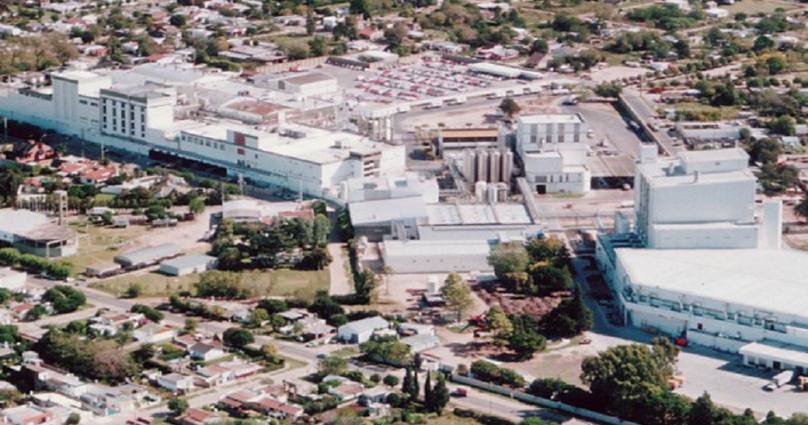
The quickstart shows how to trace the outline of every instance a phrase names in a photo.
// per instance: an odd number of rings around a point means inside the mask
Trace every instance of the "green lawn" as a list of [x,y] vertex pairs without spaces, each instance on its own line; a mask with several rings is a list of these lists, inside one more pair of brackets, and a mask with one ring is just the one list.
[[[243,272],[243,283],[255,296],[268,296],[295,297],[312,300],[317,290],[328,290],[330,283],[329,270],[315,271],[306,271],[281,269],[272,271],[249,271]],[[155,272],[134,275],[115,277],[92,283],[91,287],[119,296],[123,294],[134,282],[141,286],[141,297],[157,297],[166,296],[179,291],[192,291],[194,283],[199,279],[198,275],[194,274],[177,277],[168,276]]]
[[101,227],[82,222],[78,223],[71,223],[70,226],[78,233],[79,243],[78,254],[63,258],[72,265],[72,272],[74,276],[84,272],[88,266],[104,263],[111,263],[113,258],[121,253],[135,248],[135,240],[146,233],[148,229],[144,226],[130,226],[126,228],[117,228]]

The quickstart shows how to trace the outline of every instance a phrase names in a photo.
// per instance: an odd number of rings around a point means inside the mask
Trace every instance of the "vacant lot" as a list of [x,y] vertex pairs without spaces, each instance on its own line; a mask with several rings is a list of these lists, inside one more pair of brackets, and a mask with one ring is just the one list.
[[[295,297],[312,300],[318,290],[328,290],[330,282],[328,270],[317,271],[281,270],[270,271],[251,271],[243,272],[242,283],[257,296],[282,296]],[[176,292],[193,290],[193,285],[200,277],[194,274],[178,277],[167,276],[156,272],[144,272],[142,273],[116,277],[93,283],[91,287],[120,296],[134,283],[141,287],[140,297],[155,297],[166,296]]]
[[121,253],[137,247],[137,239],[144,235],[148,230],[145,226],[132,226],[122,229],[97,226],[83,222],[71,223],[71,227],[78,232],[79,246],[77,255],[64,258],[72,265],[73,275],[83,273],[88,266],[112,262],[113,258]]

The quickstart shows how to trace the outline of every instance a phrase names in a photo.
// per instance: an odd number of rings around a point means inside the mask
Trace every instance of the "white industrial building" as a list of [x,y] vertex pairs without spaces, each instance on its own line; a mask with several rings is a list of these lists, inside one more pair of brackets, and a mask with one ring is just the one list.
[[385,265],[397,273],[409,274],[484,271],[489,271],[493,268],[488,264],[488,257],[492,246],[484,240],[385,240],[378,245]]
[[237,124],[217,123],[183,129],[178,136],[178,150],[202,161],[213,159],[215,164],[235,166],[242,175],[264,182],[288,188],[293,191],[331,199],[337,199],[340,184],[349,178],[366,177],[403,173],[405,169],[405,147],[373,142],[361,136],[345,132],[337,132],[301,126],[287,126],[274,132],[263,131]]
[[341,341],[348,343],[353,343],[360,344],[366,342],[370,339],[374,332],[389,329],[389,323],[380,316],[375,316],[347,323],[338,328],[336,338]]
[[[808,292],[808,276],[805,272],[808,261],[808,254],[790,250],[744,249],[706,249],[672,250],[617,248],[615,271],[611,280],[614,292],[618,295],[625,322],[637,327],[653,329],[672,336],[684,335],[689,342],[738,354],[749,343],[757,343],[753,347],[768,346],[789,352],[792,359],[808,353],[808,314],[803,305]],[[808,363],[798,364],[769,359],[768,367],[783,368],[801,366],[803,372],[808,372]],[[762,350],[756,350],[754,355],[756,364],[766,364],[767,358]]]
[[587,153],[589,149],[586,142],[587,128],[582,116],[578,114],[551,114],[549,115],[526,115],[518,117],[516,132],[516,151],[522,163],[527,182],[537,193],[552,193],[559,192],[580,193],[589,192],[591,185],[591,172],[588,166]]
[[338,81],[335,77],[319,72],[309,72],[280,79],[277,81],[278,89],[286,92],[303,96],[320,96],[333,95],[339,91]]
[[340,197],[342,201],[347,203],[408,197],[421,196],[425,203],[437,203],[439,199],[439,186],[436,178],[427,178],[412,172],[408,172],[403,175],[397,176],[361,177],[349,179],[342,183]]
[[44,214],[28,210],[7,208],[0,210],[0,241],[13,246],[22,252],[47,257],[57,257],[74,255],[78,248],[78,240],[76,232],[66,226],[56,224]]
[[808,276],[805,272],[808,254],[793,250],[781,250],[782,206],[781,201],[771,201],[758,205],[755,200],[755,179],[748,167],[748,156],[740,149],[711,150],[680,153],[675,159],[657,159],[655,146],[641,149],[635,182],[635,224],[632,232],[624,220],[618,220],[615,234],[599,235],[596,256],[615,297],[616,305],[625,324],[685,338],[688,342],[743,355],[745,364],[778,369],[796,369],[802,373],[808,372],[808,314],[802,306],[802,300],[808,296]]
[[755,216],[755,200],[756,178],[748,167],[749,157],[742,149],[711,150],[682,152],[674,159],[660,159],[656,157],[656,146],[649,146],[642,149],[640,162],[636,165],[635,192],[636,232],[645,247],[666,249],[679,248],[757,248],[760,235],[760,225]]
[[[287,104],[307,110],[319,111],[323,103],[306,96],[330,91],[334,82],[331,76],[309,74],[282,79],[283,89],[298,92],[304,100],[289,100],[289,94],[231,81],[225,77],[184,70],[146,66],[127,71],[115,71],[106,75],[85,71],[66,71],[51,74],[52,85],[34,88],[28,87],[7,90],[0,98],[0,114],[9,118],[110,147],[144,155],[160,154],[185,158],[224,168],[232,176],[240,175],[260,183],[275,185],[336,201],[341,182],[350,178],[402,174],[404,170],[404,147],[377,143],[356,134],[279,123],[274,127],[253,127],[224,121],[206,122],[175,118],[175,110],[186,116],[190,105],[196,104],[211,110],[224,100],[238,98],[285,108]],[[247,96],[251,91],[263,97],[257,99]]]

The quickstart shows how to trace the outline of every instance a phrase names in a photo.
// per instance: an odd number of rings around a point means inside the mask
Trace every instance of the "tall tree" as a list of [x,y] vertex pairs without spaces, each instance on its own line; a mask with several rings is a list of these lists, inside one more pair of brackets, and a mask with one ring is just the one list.
[[518,103],[511,98],[507,97],[500,102],[499,109],[510,119],[520,112],[521,108]]
[[449,308],[456,312],[458,321],[462,320],[464,314],[473,304],[470,288],[465,284],[460,276],[456,273],[451,273],[446,279],[445,284],[442,288],[441,291]]
[[424,405],[430,410],[430,406],[433,401],[432,399],[433,395],[432,394],[431,377],[431,373],[427,371],[424,386]]
[[428,406],[429,410],[434,412],[440,414],[448,403],[450,396],[445,380],[444,376],[440,374],[437,382],[431,391],[431,401]]

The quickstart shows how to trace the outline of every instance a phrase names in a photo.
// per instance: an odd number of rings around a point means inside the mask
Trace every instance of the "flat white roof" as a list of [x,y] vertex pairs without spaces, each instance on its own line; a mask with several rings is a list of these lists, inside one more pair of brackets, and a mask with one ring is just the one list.
[[713,149],[694,151],[683,151],[678,153],[678,157],[687,162],[723,161],[742,160],[748,161],[749,156],[742,148],[730,148],[728,149]]
[[619,248],[614,252],[628,275],[632,286],[650,289],[655,288],[677,293],[745,306],[757,309],[804,317],[808,315],[805,305],[808,293],[808,253],[790,250],[733,249],[671,250]]
[[41,213],[21,209],[17,210],[8,208],[6,209],[0,209],[0,232],[10,233],[16,235],[23,235],[36,228],[49,223],[50,221],[46,215]]
[[521,115],[517,118],[519,122],[525,124],[569,123],[582,123],[580,116],[576,114],[537,114],[535,115]]
[[349,209],[352,225],[357,225],[383,223],[386,223],[392,220],[411,219],[418,219],[427,217],[427,212],[421,195],[415,196],[389,199],[354,202],[349,204]]
[[385,240],[383,243],[383,249],[386,255],[392,257],[422,257],[435,258],[439,256],[486,256],[490,253],[491,247],[487,241],[481,240],[411,240],[407,241],[395,240]]
[[494,224],[530,224],[532,221],[526,208],[523,204],[431,204],[426,206],[430,226],[431,225],[471,225]]
[[743,346],[739,350],[739,354],[746,356],[760,357],[768,359],[779,359],[792,364],[801,365],[808,365],[808,352],[801,350],[796,347],[792,348],[788,345],[764,343],[753,342]]

